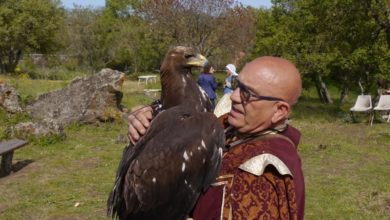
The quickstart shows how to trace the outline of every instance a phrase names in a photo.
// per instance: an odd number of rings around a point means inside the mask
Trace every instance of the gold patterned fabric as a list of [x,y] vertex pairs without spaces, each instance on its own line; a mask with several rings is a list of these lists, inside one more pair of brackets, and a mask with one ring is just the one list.
[[[214,220],[219,219],[228,220],[232,219],[236,220],[243,219],[303,219],[304,199],[304,185],[300,159],[296,151],[296,146],[290,142],[271,134],[265,138],[242,143],[230,149],[224,154],[221,168],[220,175],[212,185],[208,191],[201,196],[194,210],[194,220]],[[263,173],[258,176],[238,168],[244,163],[252,158],[263,154],[270,154],[280,159],[288,168],[291,172],[291,174],[282,175],[272,163],[266,166]]]
[[[259,144],[250,143],[243,146],[235,148],[225,154],[221,172],[219,173],[223,176],[230,174],[234,176],[230,180],[231,183],[225,185],[223,216],[223,220],[234,219],[297,219],[297,210],[293,183],[290,175],[281,176],[275,168],[269,165],[261,176],[256,176],[250,173],[237,169],[242,162],[250,158],[254,152],[258,151]],[[267,151],[265,146],[264,151]]]

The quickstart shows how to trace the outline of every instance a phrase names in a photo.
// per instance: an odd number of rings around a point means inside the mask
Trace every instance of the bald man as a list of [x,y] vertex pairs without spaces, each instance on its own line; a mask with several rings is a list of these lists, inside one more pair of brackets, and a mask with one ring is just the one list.
[[[232,107],[229,113],[220,118],[225,127],[226,143],[227,150],[224,154],[219,176],[206,192],[201,195],[191,214],[194,220],[231,219],[303,219],[304,213],[304,182],[300,158],[297,151],[300,135],[299,131],[287,124],[288,117],[301,92],[301,79],[297,68],[290,62],[284,59],[275,57],[260,57],[245,65],[234,84],[234,91],[231,96]],[[129,139],[135,143],[145,132],[151,119],[151,109],[147,109],[129,117]]]
[[253,133],[260,132],[265,129],[273,128],[278,125],[285,122],[291,110],[291,106],[295,104],[301,92],[301,83],[300,74],[293,64],[286,60],[275,57],[262,57],[254,60],[246,65],[239,75],[237,87],[240,88],[235,90],[231,96],[232,104],[232,108],[228,116],[229,124],[236,128],[241,133]]

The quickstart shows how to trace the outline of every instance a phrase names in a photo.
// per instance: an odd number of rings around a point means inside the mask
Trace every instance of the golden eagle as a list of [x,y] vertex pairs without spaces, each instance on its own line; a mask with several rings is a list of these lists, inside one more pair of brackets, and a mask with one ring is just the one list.
[[219,169],[222,155],[222,148],[224,144],[224,135],[223,128],[211,112],[211,103],[205,94],[192,78],[191,68],[204,65],[207,60],[191,48],[183,47],[176,47],[167,53],[161,66],[160,70],[162,91],[161,96],[162,111],[153,120],[147,132],[135,146],[129,146],[125,148],[117,173],[115,184],[108,200],[108,215],[122,219],[157,219],[172,220],[184,219],[193,207],[200,193],[213,182]]

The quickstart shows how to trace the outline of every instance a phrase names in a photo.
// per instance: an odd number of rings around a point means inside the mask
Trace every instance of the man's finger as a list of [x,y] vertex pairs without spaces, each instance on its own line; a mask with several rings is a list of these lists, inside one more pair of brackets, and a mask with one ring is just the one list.
[[132,145],[135,145],[138,140],[133,139],[130,135],[129,133],[127,137],[128,137],[128,139]]
[[142,135],[146,133],[146,127],[142,124],[140,120],[136,119],[131,122],[132,128],[133,126],[135,130],[139,132],[138,133]]
[[153,109],[149,106],[137,106],[133,108],[132,107],[132,112],[128,117],[129,128],[128,129],[128,137],[130,141],[134,144],[139,140],[141,136],[145,134],[148,128],[153,117],[153,113],[152,115]]
[[128,132],[128,137],[130,141],[134,144],[139,140],[140,136],[137,130],[131,125],[129,125]]
[[139,121],[144,125],[144,127],[148,128],[150,124],[150,122],[153,117],[152,113],[152,109],[144,111],[141,113],[137,114],[137,116],[136,116]]

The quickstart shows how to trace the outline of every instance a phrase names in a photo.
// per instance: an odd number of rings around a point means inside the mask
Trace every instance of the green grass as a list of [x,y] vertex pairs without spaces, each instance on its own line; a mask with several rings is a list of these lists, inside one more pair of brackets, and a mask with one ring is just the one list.
[[[306,219],[387,219],[390,214],[390,124],[376,122],[373,126],[367,125],[365,115],[360,116],[358,123],[351,123],[348,112],[356,96],[351,96],[346,104],[324,105],[317,101],[313,89],[303,92],[303,97],[295,108],[291,118],[291,123],[302,131],[302,137],[299,149],[302,160],[306,184]],[[126,135],[127,125],[123,120],[113,123],[100,123],[93,125],[82,125],[74,124],[66,128],[67,139],[49,144],[42,142],[34,142],[14,153],[14,167],[17,171],[6,177],[0,178],[0,219],[105,219],[106,200],[113,184],[115,173],[124,145],[115,143],[118,134]],[[4,78],[0,76],[0,80],[6,80],[17,87],[18,91],[24,96],[36,97],[38,94],[65,86],[68,82],[35,80],[19,80],[12,78]],[[154,97],[146,97],[143,93],[144,85],[138,86],[136,81],[126,81],[123,87],[124,96],[123,104],[128,110],[136,105],[149,103]],[[11,117],[0,109],[0,132],[4,131],[7,126],[28,119],[24,114]],[[146,88],[158,88],[159,84],[150,84]]]
[[372,127],[364,124],[347,124],[343,122],[324,122],[318,123],[296,120],[294,125],[302,131],[302,138],[300,148],[300,153],[302,157],[307,190],[306,215],[307,219],[385,219],[389,213],[390,197],[390,187],[389,183],[390,173],[388,167],[390,159],[389,151],[390,143],[390,139],[377,134],[385,130],[390,133],[389,124],[376,124]]

